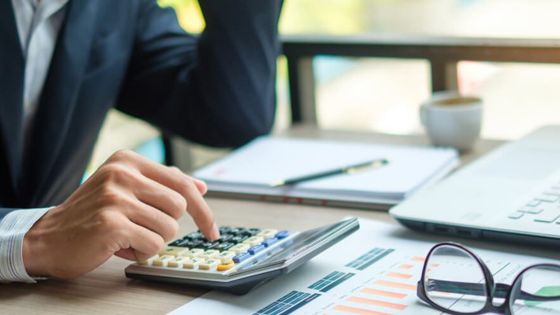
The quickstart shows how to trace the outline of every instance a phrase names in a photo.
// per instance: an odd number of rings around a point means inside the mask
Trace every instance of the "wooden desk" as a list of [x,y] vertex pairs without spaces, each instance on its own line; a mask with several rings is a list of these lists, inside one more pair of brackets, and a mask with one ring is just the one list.
[[[160,314],[168,312],[182,305],[205,292],[173,285],[143,282],[125,278],[123,270],[130,263],[118,258],[112,258],[97,270],[77,279],[69,281],[48,280],[35,285],[23,284],[14,284],[0,285],[0,313],[5,314],[143,314]],[[349,215],[378,220],[392,222],[387,213],[380,212],[279,204],[271,204],[248,201],[241,201],[210,199],[209,203],[216,215],[219,224],[230,225],[287,228],[293,230],[302,230],[335,221]],[[364,141],[382,143],[425,144],[426,140],[419,136],[394,136],[345,132],[319,131],[303,128],[297,128],[286,134],[290,136],[296,136]],[[499,145],[498,141],[481,141],[476,149],[463,157],[465,163]],[[191,231],[196,228],[188,217],[181,220],[182,234]]]

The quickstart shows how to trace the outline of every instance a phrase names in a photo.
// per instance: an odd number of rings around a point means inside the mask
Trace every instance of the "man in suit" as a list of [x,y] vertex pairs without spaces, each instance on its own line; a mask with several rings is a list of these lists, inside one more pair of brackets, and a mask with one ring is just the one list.
[[141,260],[153,255],[177,233],[177,219],[187,211],[208,239],[217,239],[219,235],[211,211],[203,198],[206,188],[205,184],[172,168],[150,162],[131,152],[121,151],[112,156],[83,185],[79,185],[99,130],[108,110],[112,107],[145,120],[167,131],[197,142],[214,146],[238,146],[270,130],[274,114],[275,62],[279,51],[277,25],[282,0],[199,0],[206,22],[206,30],[198,37],[187,34],[179,26],[173,10],[160,8],[154,0],[6,0],[0,2],[0,280],[33,282],[39,277],[72,278],[94,269],[115,254],[128,259]]

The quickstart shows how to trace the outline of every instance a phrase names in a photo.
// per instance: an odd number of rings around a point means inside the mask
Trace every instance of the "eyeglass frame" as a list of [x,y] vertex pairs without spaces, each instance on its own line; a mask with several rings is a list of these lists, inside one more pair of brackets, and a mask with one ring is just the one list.
[[[422,271],[421,277],[417,284],[417,297],[439,311],[454,315],[477,315],[492,312],[507,315],[511,315],[510,299],[514,288],[517,282],[523,275],[528,270],[539,267],[557,268],[560,272],[560,264],[543,263],[527,266],[518,273],[510,285],[502,283],[496,283],[492,274],[488,267],[481,258],[468,248],[461,244],[453,242],[442,242],[433,246],[427,254]],[[427,295],[425,287],[425,277],[428,266],[429,259],[435,250],[443,246],[448,246],[455,247],[469,254],[477,262],[481,269],[485,280],[486,300],[485,304],[483,308],[474,312],[459,312],[441,306],[430,299]],[[505,292],[504,302],[497,306],[492,303],[493,299],[496,298],[495,293],[500,291]],[[559,297],[546,297],[532,296],[537,300],[547,301],[560,299]]]

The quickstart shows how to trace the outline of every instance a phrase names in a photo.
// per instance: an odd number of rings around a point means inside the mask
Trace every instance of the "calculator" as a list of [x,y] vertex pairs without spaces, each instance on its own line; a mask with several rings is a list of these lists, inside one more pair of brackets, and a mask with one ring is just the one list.
[[125,270],[126,276],[130,278],[168,282],[211,289],[215,289],[237,294],[244,294],[256,287],[276,277],[290,272],[360,228],[358,218],[347,218],[338,222],[302,232],[296,232],[284,230],[234,227],[219,227],[221,238],[214,242],[206,240],[200,231],[190,233],[170,243],[155,256],[145,261],[139,261],[128,266]]

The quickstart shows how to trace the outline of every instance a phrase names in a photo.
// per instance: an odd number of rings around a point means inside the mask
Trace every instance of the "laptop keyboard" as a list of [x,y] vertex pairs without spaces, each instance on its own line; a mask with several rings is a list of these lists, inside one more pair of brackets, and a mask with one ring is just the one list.
[[509,215],[508,218],[514,220],[522,220],[531,221],[539,223],[555,223],[560,225],[560,181],[559,181],[549,186],[534,197],[529,200],[526,204]]

